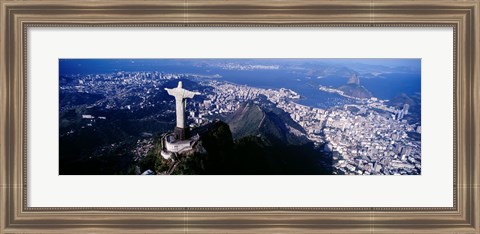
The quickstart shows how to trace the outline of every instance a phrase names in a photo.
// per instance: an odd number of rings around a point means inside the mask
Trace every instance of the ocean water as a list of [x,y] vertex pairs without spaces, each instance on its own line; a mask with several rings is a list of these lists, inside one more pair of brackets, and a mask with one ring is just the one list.
[[[228,60],[160,59],[69,59],[61,59],[59,62],[59,74],[88,74],[111,73],[121,71],[133,72],[138,71],[155,71],[167,73],[192,73],[208,75],[221,74],[223,80],[238,84],[261,88],[287,88],[295,91],[303,97],[298,103],[309,106],[325,108],[352,102],[352,100],[343,97],[339,95],[318,90],[320,85],[334,87],[338,87],[346,83],[348,79],[348,75],[331,75],[321,78],[309,76],[305,71],[288,69],[268,70],[227,70],[216,67],[201,65],[210,62],[224,62]],[[409,95],[421,92],[421,81],[420,72],[407,73],[408,72],[389,72],[383,73],[377,77],[373,76],[359,74],[360,84],[364,86],[376,97],[382,99],[390,99],[402,93]],[[306,66],[310,69],[316,65],[309,62]],[[231,61],[244,61],[236,59]],[[358,64],[354,64],[358,68]]]
[[[301,95],[302,99],[297,102],[308,106],[325,108],[354,102],[352,100],[333,93],[324,92],[319,90],[320,85],[324,86],[337,87],[347,83],[348,77],[336,76],[330,76],[326,78],[319,79],[315,77],[310,77],[300,74],[293,74],[287,71],[281,70],[275,71],[230,71],[222,73],[223,80],[239,84],[262,88],[287,88],[293,90]],[[389,73],[377,78],[360,78],[360,84],[366,87],[372,94],[376,98],[389,100],[403,93],[410,95],[421,92],[421,79],[419,74],[407,73]]]

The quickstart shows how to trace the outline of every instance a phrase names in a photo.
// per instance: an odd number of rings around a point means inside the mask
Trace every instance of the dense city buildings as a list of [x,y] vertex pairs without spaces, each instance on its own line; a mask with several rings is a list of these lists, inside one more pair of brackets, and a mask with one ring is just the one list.
[[[407,132],[414,132],[419,125],[411,124],[396,118],[396,113],[403,113],[405,109],[399,110],[386,106],[385,101],[374,98],[366,100],[359,100],[357,104],[326,110],[301,105],[294,102],[301,97],[292,90],[284,89],[275,90],[255,88],[216,81],[205,81],[204,84],[214,87],[214,93],[207,97],[207,101],[198,105],[198,116],[192,111],[191,118],[197,125],[209,120],[209,116],[234,111],[239,105],[247,100],[253,100],[259,95],[265,95],[268,99],[286,112],[290,114],[291,118],[301,125],[308,134],[308,138],[319,145],[324,144],[326,151],[334,154],[336,173],[341,174],[420,174],[420,158],[421,152],[420,141],[413,141],[408,136]],[[350,107],[357,108],[357,112],[350,111]]]
[[[165,98],[161,100],[155,99],[160,93],[165,92],[163,85],[169,81],[183,79],[193,80],[203,87],[208,87],[209,92],[203,93],[201,98],[195,98],[186,102],[186,124],[193,128],[202,126],[217,119],[221,119],[236,110],[247,101],[260,101],[260,95],[288,114],[290,118],[300,125],[305,131],[290,129],[294,134],[306,136],[322,152],[332,157],[333,174],[362,175],[413,175],[421,173],[421,146],[420,137],[421,127],[420,122],[409,121],[405,118],[411,115],[409,104],[404,104],[400,107],[391,106],[388,101],[376,97],[360,98],[347,95],[344,91],[332,87],[318,86],[318,92],[337,94],[349,100],[347,104],[343,103],[327,108],[315,107],[299,104],[302,96],[293,90],[286,88],[262,88],[236,84],[222,80],[220,74],[208,75],[188,73],[136,72],[118,71],[106,74],[70,75],[61,77],[60,91],[64,93],[79,93],[90,95],[92,102],[79,104],[72,101],[60,106],[60,113],[82,106],[82,128],[92,127],[100,121],[107,121],[109,117],[89,113],[89,109],[95,107],[106,110],[121,110],[133,112],[155,108],[163,110],[153,115],[156,119],[166,115],[173,116],[172,108],[163,108],[167,105],[173,106],[173,100]],[[133,152],[137,161],[154,146],[153,140],[147,138],[154,132],[144,132],[145,139],[139,139]],[[226,64],[220,67],[226,70],[273,70],[280,68],[275,65],[248,65]],[[60,133],[61,137],[74,133],[75,129],[67,129]]]

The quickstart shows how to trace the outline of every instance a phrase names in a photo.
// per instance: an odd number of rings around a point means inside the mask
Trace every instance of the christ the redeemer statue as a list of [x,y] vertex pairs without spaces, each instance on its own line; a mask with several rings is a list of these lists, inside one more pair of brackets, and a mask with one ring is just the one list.
[[200,95],[200,93],[198,92],[194,92],[186,90],[182,88],[182,81],[179,81],[177,87],[172,89],[165,88],[165,89],[168,93],[170,95],[175,97],[176,105],[176,127],[174,132],[177,137],[178,140],[185,140],[186,136],[185,125],[185,117],[184,119],[185,114],[186,98],[192,98],[196,95]]

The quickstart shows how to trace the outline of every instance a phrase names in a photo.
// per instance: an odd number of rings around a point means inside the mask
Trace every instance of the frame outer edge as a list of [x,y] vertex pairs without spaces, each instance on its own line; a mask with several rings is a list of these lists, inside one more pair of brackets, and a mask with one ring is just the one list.
[[474,143],[473,141],[475,147],[474,158],[475,171],[473,176],[474,178],[474,197],[473,201],[474,203],[472,206],[474,210],[473,215],[474,228],[480,234],[480,0],[477,0],[475,3],[473,15],[473,40],[472,44],[475,48],[473,51],[473,62],[472,60],[473,68],[473,80],[474,116],[475,123]]
[[6,202],[5,195],[7,183],[6,182],[6,173],[5,159],[6,155],[5,146],[6,145],[5,132],[6,126],[5,117],[7,109],[6,104],[6,77],[5,73],[6,65],[6,59],[5,50],[6,46],[5,39],[6,36],[5,9],[3,0],[0,0],[0,234],[5,228],[5,223],[6,215],[4,207],[7,205]]
[[[18,190],[17,194],[23,194],[20,188],[23,184],[16,184],[23,181],[18,178],[11,178],[12,175],[21,177],[22,173],[17,171],[9,174],[13,168],[8,165],[18,168],[22,162],[21,160],[12,161],[12,159],[6,158],[22,152],[22,147],[17,145],[13,146],[9,143],[14,142],[22,137],[13,131],[16,129],[22,129],[23,116],[22,113],[23,109],[18,110],[18,104],[22,105],[24,100],[22,94],[8,93],[13,91],[20,92],[23,90],[23,80],[17,83],[13,81],[13,77],[22,77],[22,68],[18,66],[13,70],[9,64],[22,63],[22,53],[16,55],[15,61],[7,61],[10,55],[13,59],[12,47],[8,48],[7,45],[15,44],[14,36],[7,35],[7,32],[22,30],[21,27],[14,29],[7,23],[16,17],[10,17],[8,9],[5,2],[13,2],[9,1],[0,0],[0,80],[0,171],[1,181],[0,202],[0,233],[6,230],[14,217],[8,215],[17,215],[20,211],[14,209],[22,206],[22,201],[15,197],[8,197],[10,193],[9,191]],[[473,1],[464,1],[464,3],[469,3],[475,5],[473,9],[473,22],[470,22],[470,38],[464,38],[467,42],[462,42],[463,47],[471,40],[469,45],[473,47],[470,55],[470,69],[461,71],[470,75],[471,81],[469,83],[472,87],[464,87],[471,96],[458,96],[457,105],[461,98],[465,104],[465,109],[459,108],[464,112],[460,115],[467,119],[472,118],[470,121],[472,128],[470,131],[468,142],[474,144],[471,146],[461,146],[472,154],[470,159],[465,158],[468,162],[472,162],[474,165],[468,165],[470,174],[466,178],[469,183],[465,188],[458,188],[464,191],[464,200],[459,201],[471,205],[470,210],[463,210],[466,212],[465,217],[474,230],[463,229],[464,231],[479,233],[479,198],[480,190],[479,183],[480,145],[480,126],[479,122],[480,112],[480,91],[479,62],[480,56],[479,41],[480,37],[479,33],[479,15],[480,17],[479,0]],[[93,225],[85,227],[84,231],[105,231],[105,227],[97,229]],[[32,231],[28,227],[21,224],[17,230]],[[275,231],[273,230],[282,231],[279,226],[274,226],[266,230]],[[192,231],[201,231],[205,229],[195,229],[199,226],[192,226]],[[13,135],[15,139],[8,139],[7,134]],[[18,203],[14,205],[7,203],[12,200]],[[438,1],[444,3],[450,3],[458,1]],[[22,49],[21,43],[14,50]],[[9,110],[15,110],[13,114],[6,112]],[[471,108],[470,115],[466,109],[467,107]],[[58,1],[45,1],[46,3],[50,2],[59,3]],[[125,1],[117,1],[116,3],[125,3]],[[14,210],[9,210],[5,207],[10,207]],[[74,229],[70,231],[77,231],[78,233],[79,229]],[[15,227],[9,231],[16,231]],[[467,56],[464,53],[462,60]],[[65,231],[64,226],[60,231]],[[286,225],[289,227],[295,227],[292,225]],[[51,229],[39,229],[45,231]],[[14,123],[15,126],[7,125]],[[10,185],[9,182],[16,182]],[[27,4],[33,2],[29,0]],[[460,48],[456,48],[458,53]],[[462,74],[464,79],[466,74]],[[457,91],[461,88],[457,86]],[[40,3],[38,0],[34,3]],[[108,229],[111,231],[117,229]],[[10,76],[10,80],[6,79]],[[128,229],[132,231],[135,229]]]
[[0,233],[7,228],[11,218],[9,210],[8,196],[12,186],[9,182],[9,177],[8,156],[10,146],[10,142],[7,136],[10,128],[8,119],[9,103],[10,100],[8,76],[9,62],[7,58],[10,51],[9,46],[7,32],[9,31],[8,18],[9,16],[8,9],[4,0],[0,0],[0,79],[0,190]]

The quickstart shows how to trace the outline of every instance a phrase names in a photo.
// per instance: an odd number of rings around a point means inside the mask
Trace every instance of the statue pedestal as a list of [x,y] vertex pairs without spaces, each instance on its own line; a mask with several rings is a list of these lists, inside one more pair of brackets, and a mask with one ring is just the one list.
[[188,130],[187,128],[183,128],[175,127],[174,132],[175,136],[177,140],[183,140],[187,139],[188,135]]

